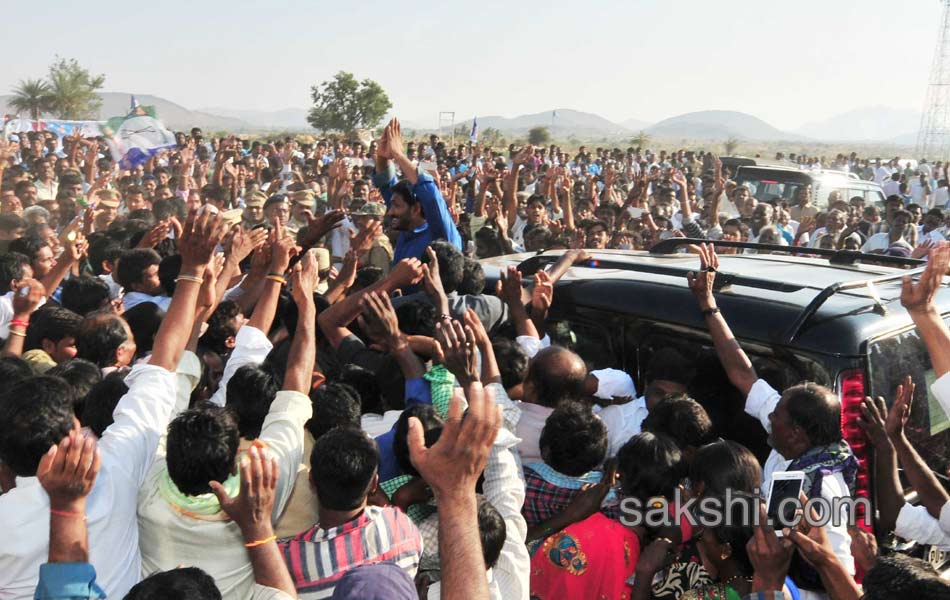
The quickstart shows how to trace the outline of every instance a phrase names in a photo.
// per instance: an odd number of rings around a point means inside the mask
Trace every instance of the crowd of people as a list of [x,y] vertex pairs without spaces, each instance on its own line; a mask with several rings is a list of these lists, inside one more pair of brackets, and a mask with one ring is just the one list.
[[[178,145],[124,171],[113,163],[102,140],[33,132],[0,142],[0,339],[0,530],[0,598],[376,599],[747,598],[950,598],[950,585],[925,561],[879,550],[874,535],[846,523],[785,528],[739,520],[706,527],[685,516],[657,526],[626,520],[629,500],[646,507],[658,499],[747,497],[759,512],[774,472],[804,471],[806,498],[845,499],[854,493],[857,460],[841,433],[841,403],[832,390],[810,382],[777,391],[758,375],[716,305],[717,249],[696,244],[697,268],[688,281],[726,374],[769,436],[772,451],[765,463],[736,441],[721,439],[704,407],[690,396],[696,374],[674,348],[656,352],[638,384],[620,369],[592,370],[548,317],[558,280],[597,249],[645,249],[668,236],[848,248],[929,258],[925,273],[905,282],[901,299],[927,346],[937,377],[931,391],[950,402],[950,334],[932,302],[950,263],[938,193],[927,193],[913,211],[908,182],[946,175],[946,165],[887,173],[898,186],[884,213],[840,197],[819,211],[805,186],[793,205],[760,203],[709,153],[598,149],[452,147],[434,136],[418,143],[405,139],[395,118],[370,145],[331,139],[302,145],[289,138],[270,143],[178,133]],[[865,401],[861,424],[877,453],[878,533],[950,547],[950,497],[903,434],[915,382],[907,380],[894,399]],[[515,252],[564,248],[556,263],[528,279],[512,267],[488,290],[479,259]],[[898,464],[918,492],[919,505],[905,503]],[[857,172],[871,163],[841,156],[835,162]],[[819,159],[791,158],[808,169]]]

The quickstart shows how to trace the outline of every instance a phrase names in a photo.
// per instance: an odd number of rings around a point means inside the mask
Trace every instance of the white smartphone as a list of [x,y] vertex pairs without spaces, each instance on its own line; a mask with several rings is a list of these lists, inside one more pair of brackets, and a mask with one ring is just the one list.
[[628,206],[626,210],[632,219],[638,219],[642,217],[644,210],[638,207]]
[[796,522],[796,512],[802,508],[799,497],[802,491],[806,473],[802,471],[779,471],[772,474],[767,503],[767,515],[777,536],[782,537],[782,528],[795,526]]

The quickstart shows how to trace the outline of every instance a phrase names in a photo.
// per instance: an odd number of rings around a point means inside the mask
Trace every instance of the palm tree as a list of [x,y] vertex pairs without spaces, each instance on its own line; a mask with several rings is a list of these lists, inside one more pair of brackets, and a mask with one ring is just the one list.
[[19,81],[19,85],[12,90],[13,94],[8,104],[18,112],[28,113],[33,120],[38,120],[41,114],[51,109],[51,91],[49,85],[41,79],[28,79]]
[[645,132],[646,131],[641,130],[636,136],[631,139],[631,144],[640,149],[644,148],[650,143],[652,139],[650,135]]

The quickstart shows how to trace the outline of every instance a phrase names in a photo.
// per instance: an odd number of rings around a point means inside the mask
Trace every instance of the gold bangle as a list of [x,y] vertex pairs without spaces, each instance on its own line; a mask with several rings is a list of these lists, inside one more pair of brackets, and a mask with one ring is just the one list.
[[251,548],[267,544],[276,540],[277,536],[275,535],[270,536],[270,537],[260,540],[249,542],[244,544],[246,548]]
[[203,279],[200,277],[188,275],[179,275],[175,280],[176,284],[183,281],[188,282],[192,282],[200,284],[203,283]]
[[265,279],[276,282],[284,286],[287,282],[285,278],[281,276],[271,275],[266,275]]
[[17,331],[10,329],[9,334],[14,336],[21,337],[26,337],[26,333]]

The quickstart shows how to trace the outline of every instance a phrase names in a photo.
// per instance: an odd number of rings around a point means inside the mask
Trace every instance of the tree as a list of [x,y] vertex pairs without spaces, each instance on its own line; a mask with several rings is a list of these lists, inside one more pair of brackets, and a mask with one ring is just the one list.
[[49,111],[51,102],[50,89],[47,83],[40,79],[20,80],[18,87],[13,88],[11,98],[9,102],[10,107],[20,113],[29,113],[31,119],[38,120],[42,113]]
[[85,119],[96,118],[102,105],[102,100],[97,91],[102,88],[106,78],[102,74],[93,76],[74,59],[65,59],[58,57],[56,61],[50,65],[47,84],[50,90],[50,111],[62,119]]
[[731,156],[737,149],[740,143],[739,139],[733,136],[731,136],[724,141],[723,145],[726,156]]
[[338,131],[349,134],[357,129],[372,129],[378,125],[392,105],[386,93],[377,82],[367,79],[358,82],[353,74],[341,71],[335,75],[333,80],[323,82],[318,86],[311,86],[314,105],[307,118],[311,126],[322,131]]
[[550,141],[551,137],[549,130],[545,127],[534,127],[529,130],[528,135],[528,140],[531,145],[542,145],[547,143]]
[[501,131],[495,128],[488,127],[479,133],[479,141],[488,146],[498,145],[503,138]]
[[646,131],[640,130],[636,136],[632,138],[630,143],[634,146],[638,148],[644,148],[649,145],[652,139],[650,135],[645,132]]

